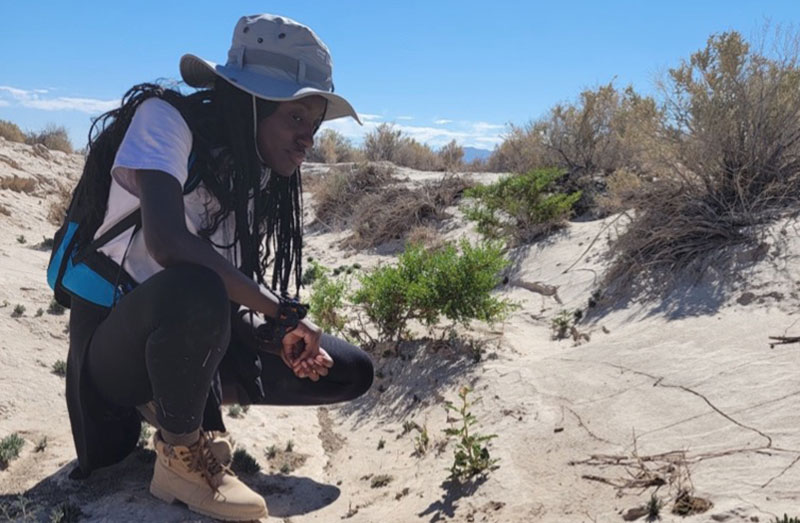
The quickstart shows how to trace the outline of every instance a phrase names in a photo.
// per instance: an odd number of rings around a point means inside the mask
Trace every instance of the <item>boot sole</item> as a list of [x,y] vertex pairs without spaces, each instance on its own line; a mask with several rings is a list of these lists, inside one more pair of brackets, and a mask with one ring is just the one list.
[[185,504],[189,510],[200,514],[227,521],[246,521],[257,520],[268,516],[268,511],[264,510],[262,514],[242,517],[235,517],[228,515],[218,513],[189,504],[184,502],[169,492],[156,486],[151,483],[150,488],[150,493],[155,497],[169,504],[179,501]]

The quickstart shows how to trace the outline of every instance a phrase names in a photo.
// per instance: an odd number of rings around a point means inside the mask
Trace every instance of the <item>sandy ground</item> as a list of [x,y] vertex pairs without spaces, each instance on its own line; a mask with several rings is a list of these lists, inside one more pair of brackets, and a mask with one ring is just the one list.
[[[446,346],[434,351],[425,344],[405,347],[399,356],[374,356],[379,378],[367,396],[343,406],[323,408],[251,408],[241,419],[225,418],[237,442],[259,461],[262,472],[242,477],[267,498],[272,521],[300,522],[455,521],[520,522],[622,521],[627,510],[646,504],[653,494],[663,502],[662,521],[771,521],[784,514],[800,516],[800,384],[797,380],[800,346],[769,344],[769,335],[799,335],[796,286],[800,281],[800,244],[793,224],[777,224],[759,252],[734,252],[744,260],[758,260],[735,273],[709,273],[706,279],[658,303],[631,303],[578,324],[579,341],[551,339],[550,321],[563,310],[585,309],[605,264],[604,255],[620,221],[579,222],[546,243],[515,251],[511,283],[498,292],[521,305],[506,323],[490,328],[478,325],[472,335],[484,350],[479,362]],[[44,278],[49,252],[37,245],[56,228],[45,218],[59,188],[76,181],[82,158],[0,141],[0,187],[12,185],[26,190],[0,189],[0,438],[16,432],[26,440],[20,456],[0,473],[0,508],[26,511],[17,519],[48,521],[57,504],[70,500],[89,521],[205,521],[178,505],[167,506],[147,493],[154,455],[147,448],[81,482],[67,479],[75,459],[63,391],[65,382],[50,369],[67,355],[66,317],[47,313],[51,295]],[[448,425],[444,401],[456,401],[458,388],[472,386],[477,432],[497,435],[489,447],[499,466],[482,480],[463,487],[446,482],[454,446],[442,433]],[[358,262],[368,267],[391,259],[368,252],[346,252],[337,247],[343,233],[309,232],[306,252],[330,266]],[[680,487],[714,505],[707,511],[684,518],[670,513]],[[450,240],[472,233],[456,211],[444,228]],[[425,453],[414,453],[419,431],[403,432],[411,421],[426,429],[431,441]],[[519,282],[557,285],[557,298],[526,290]],[[418,182],[436,175],[402,169],[401,173]],[[372,483],[381,473],[390,476],[383,487]],[[17,304],[26,307],[21,317],[11,317]],[[311,165],[308,172],[326,170],[325,166]]]

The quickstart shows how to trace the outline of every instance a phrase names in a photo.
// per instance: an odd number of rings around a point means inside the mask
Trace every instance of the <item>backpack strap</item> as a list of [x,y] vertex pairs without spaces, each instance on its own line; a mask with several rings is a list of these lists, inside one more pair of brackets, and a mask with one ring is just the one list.
[[[141,208],[137,208],[129,214],[124,217],[99,237],[94,240],[74,256],[74,263],[79,263],[85,259],[91,252],[94,252],[130,228],[135,227],[134,235],[141,227],[142,223],[141,212]],[[183,195],[186,195],[195,190],[201,181],[201,176],[197,170],[192,171],[196,158],[196,154],[193,150],[189,156],[188,165],[188,169],[190,174],[183,188]]]

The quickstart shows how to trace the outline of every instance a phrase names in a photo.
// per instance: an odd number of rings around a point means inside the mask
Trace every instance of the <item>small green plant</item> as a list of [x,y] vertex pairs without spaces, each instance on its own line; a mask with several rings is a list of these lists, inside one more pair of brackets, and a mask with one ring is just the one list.
[[76,523],[82,519],[84,515],[79,506],[67,501],[61,503],[52,510],[50,516],[50,523]]
[[21,449],[24,444],[24,439],[16,433],[13,433],[0,440],[0,470],[3,470],[7,468],[10,461],[17,458]]
[[564,176],[564,172],[557,169],[537,169],[524,174],[508,176],[491,185],[480,185],[466,191],[465,196],[473,198],[473,203],[464,207],[465,216],[476,223],[477,231],[490,238],[505,238],[517,242],[533,241],[548,234],[562,225],[571,215],[573,206],[581,197],[580,191],[569,194],[556,192],[556,183]]
[[386,486],[390,484],[393,480],[393,476],[386,474],[380,474],[372,477],[370,484],[371,488],[381,488]]
[[42,452],[46,449],[47,445],[47,437],[43,436],[36,444],[33,451],[37,453]]
[[27,241],[24,235],[19,235],[16,239],[19,244],[26,244],[27,242]]
[[377,327],[383,339],[401,341],[407,334],[407,325],[410,320],[416,320],[428,327],[434,327],[442,317],[465,326],[474,319],[492,323],[503,319],[515,306],[507,300],[497,298],[490,293],[501,281],[501,272],[508,264],[502,253],[502,247],[496,241],[473,245],[465,240],[459,244],[460,252],[455,245],[449,244],[437,250],[427,250],[419,245],[407,245],[405,251],[400,255],[397,265],[384,265],[359,277],[361,286],[352,296],[353,302],[363,308],[367,316]]
[[40,307],[41,308],[38,308],[35,314],[35,317],[41,317],[44,313],[44,309]]
[[286,448],[286,452],[293,452],[294,446],[294,442],[291,440],[290,439],[287,443]]
[[384,438],[380,438],[380,439],[377,446],[377,450],[382,450],[385,446],[386,442]]
[[408,420],[404,422],[403,421],[402,430],[400,436],[403,436],[411,432],[412,430],[419,429],[419,425],[414,421],[412,420]]
[[7,301],[9,300],[3,300],[3,302],[0,308],[5,308],[9,306],[11,304]]
[[43,250],[49,250],[53,248],[54,244],[54,238],[47,237],[43,236],[42,242],[39,244],[39,248]]
[[273,459],[276,457],[277,453],[277,449],[275,445],[273,444],[265,450],[265,454],[268,459]]
[[230,405],[228,411],[228,415],[233,418],[242,418],[244,414],[243,408],[238,404],[232,404],[234,405]]
[[647,521],[654,521],[660,519],[660,510],[662,506],[662,502],[659,500],[655,494],[652,494],[650,499],[647,504]]
[[343,333],[347,320],[341,313],[348,290],[350,286],[349,278],[332,278],[327,275],[328,270],[320,265],[317,265],[320,269],[312,287],[309,303],[309,309],[311,317],[316,324],[325,332]]
[[259,472],[261,468],[257,461],[244,449],[241,448],[234,451],[231,467],[237,474],[241,473],[249,475],[255,474]]
[[54,315],[62,315],[65,311],[65,307],[58,303],[55,298],[52,298],[47,310],[48,313]]
[[137,447],[141,449],[146,448],[151,438],[152,433],[148,425],[144,423],[141,424],[139,439],[138,438]]
[[20,304],[16,304],[12,312],[11,317],[16,318],[23,316],[26,310],[25,306]]
[[417,426],[418,434],[415,438],[414,445],[414,455],[419,457],[426,454],[430,443],[430,438],[427,430],[427,426],[423,425],[422,427]]
[[568,310],[561,310],[551,321],[552,339],[557,340],[565,339],[569,337],[571,330],[575,323],[576,319],[575,313]]
[[60,377],[65,377],[67,372],[67,363],[63,360],[58,360],[54,362],[51,369],[52,373]]
[[285,463],[281,465],[280,469],[279,469],[282,474],[288,474],[292,471],[292,467],[289,463]]
[[308,260],[308,264],[303,271],[301,282],[304,286],[313,284],[316,280],[327,272],[327,269],[313,258],[309,257]]
[[782,519],[778,517],[777,516],[774,523],[800,523],[800,517],[790,517],[785,513]]
[[456,407],[452,402],[446,402],[445,407],[448,412],[456,414],[458,418],[448,421],[456,424],[444,430],[447,436],[457,438],[453,463],[450,469],[450,479],[460,482],[466,481],[476,475],[485,475],[488,471],[497,468],[497,459],[492,459],[486,445],[491,439],[496,438],[497,434],[482,435],[470,431],[477,422],[475,415],[468,410],[475,403],[469,401],[468,396],[472,390],[464,385],[459,391],[460,406]]
[[38,515],[38,507],[30,500],[22,495],[18,495],[16,500],[6,502],[0,501],[0,520],[5,521],[37,521]]

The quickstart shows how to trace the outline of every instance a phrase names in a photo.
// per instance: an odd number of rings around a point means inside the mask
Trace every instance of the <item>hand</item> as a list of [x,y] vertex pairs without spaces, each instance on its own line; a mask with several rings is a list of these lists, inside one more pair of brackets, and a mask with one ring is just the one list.
[[320,329],[309,320],[305,319],[300,321],[295,329],[286,334],[281,343],[281,357],[285,364],[291,368],[297,377],[303,378],[307,377],[316,382],[320,376],[326,376],[329,368],[333,365],[333,360],[319,345],[322,333]]

